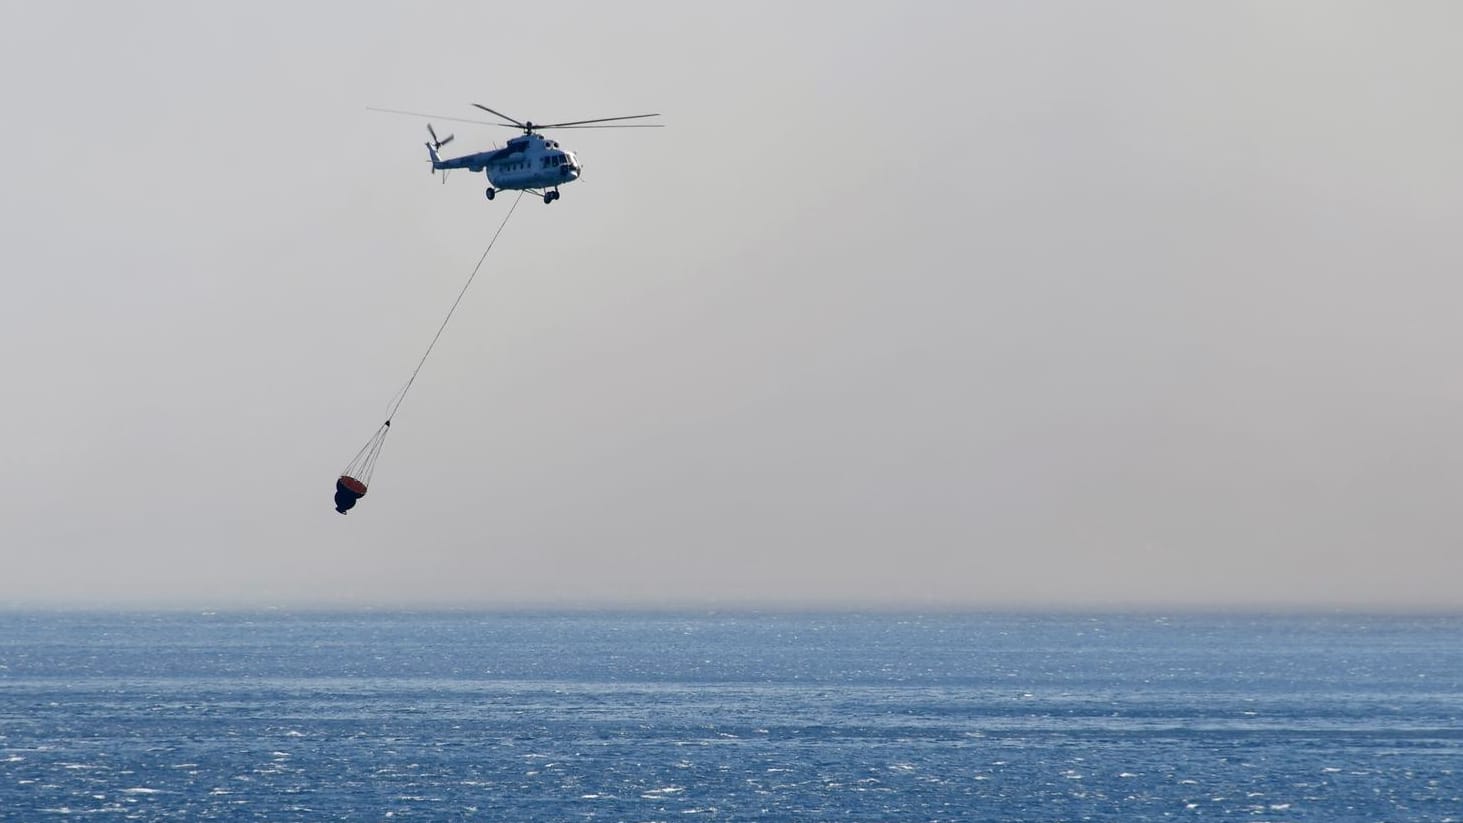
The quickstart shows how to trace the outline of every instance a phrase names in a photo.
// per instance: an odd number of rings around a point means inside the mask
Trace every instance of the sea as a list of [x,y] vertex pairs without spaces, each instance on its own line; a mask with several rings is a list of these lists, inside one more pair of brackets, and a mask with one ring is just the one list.
[[0,820],[357,821],[1325,821],[1463,821],[1463,616],[1172,614],[628,612],[304,611],[35,612],[0,610]]

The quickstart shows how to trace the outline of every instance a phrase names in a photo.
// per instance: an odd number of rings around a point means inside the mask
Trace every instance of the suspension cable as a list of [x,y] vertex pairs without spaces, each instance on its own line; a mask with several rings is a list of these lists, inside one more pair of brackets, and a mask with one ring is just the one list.
[[503,230],[522,198],[521,190],[474,267],[405,385],[397,392],[389,404],[385,422],[377,430],[342,472],[343,476],[355,479],[363,485],[369,484],[376,461],[379,457],[386,437],[390,430],[392,421],[417,377]]
[[521,190],[491,238],[489,243],[458,294],[408,381],[398,393],[394,403],[389,411],[384,425],[388,427],[396,414],[417,377],[484,262],[523,196]]

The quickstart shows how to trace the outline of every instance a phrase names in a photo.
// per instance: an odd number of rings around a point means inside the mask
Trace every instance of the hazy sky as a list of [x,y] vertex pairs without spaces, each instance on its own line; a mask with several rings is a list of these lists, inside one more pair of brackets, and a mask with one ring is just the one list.
[[[7,442],[0,480],[0,603],[186,605],[440,605],[585,604],[1463,608],[1463,379],[1463,234],[1463,5],[1450,2],[1072,2],[758,3],[7,3],[0,7],[0,72],[7,127],[0,131],[0,357]],[[482,176],[427,174],[423,121],[365,111],[376,105],[472,117],[471,101],[539,122],[662,111],[667,129],[560,132],[587,170],[551,207],[526,197],[401,410],[367,497],[345,518],[331,508],[334,478],[380,422],[511,200],[485,201]],[[510,131],[437,122],[465,153],[506,139]]]

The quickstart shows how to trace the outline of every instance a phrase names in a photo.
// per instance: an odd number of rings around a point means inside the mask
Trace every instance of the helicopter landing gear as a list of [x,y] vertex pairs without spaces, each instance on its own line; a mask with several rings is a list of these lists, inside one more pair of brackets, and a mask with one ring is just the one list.
[[549,204],[560,198],[560,193],[556,190],[552,190],[544,193],[543,198],[545,204]]
[[485,195],[488,200],[494,200],[496,192],[492,187],[486,189]]

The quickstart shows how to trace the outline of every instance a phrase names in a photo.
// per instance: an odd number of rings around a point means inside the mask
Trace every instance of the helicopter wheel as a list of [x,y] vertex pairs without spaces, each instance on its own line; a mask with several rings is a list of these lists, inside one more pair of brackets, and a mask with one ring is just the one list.
[[489,188],[485,190],[485,195],[488,200],[494,200],[496,192],[494,188]]
[[543,198],[545,204],[551,203],[559,198],[560,194],[556,191],[549,191],[544,194]]

